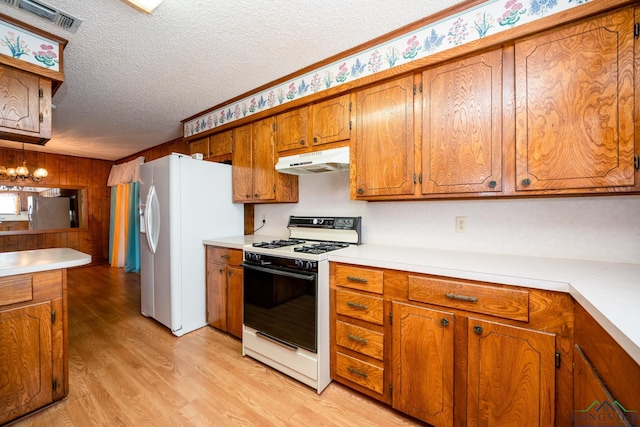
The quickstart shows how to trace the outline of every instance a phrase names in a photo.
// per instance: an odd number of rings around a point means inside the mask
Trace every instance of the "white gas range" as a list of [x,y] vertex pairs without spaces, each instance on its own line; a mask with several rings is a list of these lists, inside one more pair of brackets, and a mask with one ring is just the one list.
[[329,347],[329,274],[328,253],[361,243],[361,217],[311,217],[291,216],[289,222],[290,239],[260,242],[244,246],[244,300],[243,353],[256,359],[314,388],[321,393],[330,382]]

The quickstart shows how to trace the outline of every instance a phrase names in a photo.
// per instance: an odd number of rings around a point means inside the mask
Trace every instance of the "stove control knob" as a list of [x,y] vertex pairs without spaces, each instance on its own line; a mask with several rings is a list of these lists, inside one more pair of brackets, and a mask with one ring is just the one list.
[[307,261],[306,264],[306,268],[311,270],[315,268],[315,263],[311,261]]
[[304,268],[304,261],[299,259],[296,259],[295,262],[296,267],[300,268]]

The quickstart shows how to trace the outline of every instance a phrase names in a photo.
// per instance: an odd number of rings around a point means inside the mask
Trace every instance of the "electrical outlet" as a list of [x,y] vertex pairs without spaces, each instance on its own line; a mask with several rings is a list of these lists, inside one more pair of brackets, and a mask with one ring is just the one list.
[[455,231],[458,233],[466,233],[467,231],[467,217],[466,217],[459,216],[455,218]]
[[263,214],[262,217],[262,222],[265,223],[267,219],[267,215],[265,214]]

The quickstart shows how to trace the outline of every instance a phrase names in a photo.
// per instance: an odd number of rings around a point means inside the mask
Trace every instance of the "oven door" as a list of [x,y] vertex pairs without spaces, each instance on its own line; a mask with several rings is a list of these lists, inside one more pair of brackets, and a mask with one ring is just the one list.
[[317,354],[317,272],[299,272],[271,267],[243,263],[244,271],[244,285],[243,308],[244,324],[258,331],[258,335],[274,341],[292,349],[302,348]]

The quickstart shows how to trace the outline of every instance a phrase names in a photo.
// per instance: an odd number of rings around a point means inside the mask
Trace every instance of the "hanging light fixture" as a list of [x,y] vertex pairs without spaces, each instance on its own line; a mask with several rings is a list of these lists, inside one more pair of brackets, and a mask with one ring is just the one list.
[[4,165],[0,166],[0,179],[7,180],[16,181],[19,177],[24,182],[28,178],[35,182],[39,182],[48,176],[48,171],[44,168],[37,168],[31,175],[26,165],[25,157],[24,144],[23,142],[22,147],[22,158],[21,165],[15,167],[6,168]]

